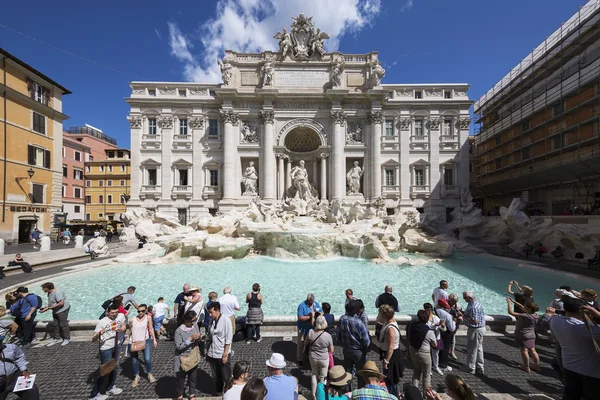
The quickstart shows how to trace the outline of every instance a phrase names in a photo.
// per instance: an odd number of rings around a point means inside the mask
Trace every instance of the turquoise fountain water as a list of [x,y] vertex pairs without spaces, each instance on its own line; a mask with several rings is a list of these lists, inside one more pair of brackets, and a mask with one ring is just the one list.
[[[318,302],[329,302],[335,315],[343,314],[345,288],[353,288],[356,297],[363,299],[369,314],[375,313],[374,301],[386,284],[391,284],[400,303],[401,313],[414,314],[424,302],[431,301],[432,290],[442,279],[449,280],[449,291],[460,295],[465,290],[473,290],[488,314],[506,314],[506,285],[511,280],[516,280],[522,285],[527,284],[534,287],[536,301],[543,310],[551,301],[554,289],[561,285],[569,285],[578,290],[589,287],[600,292],[600,283],[589,278],[553,271],[547,268],[531,268],[524,266],[524,262],[485,255],[469,255],[459,254],[440,262],[429,262],[425,265],[406,267],[384,264],[374,264],[365,260],[340,258],[323,261],[289,261],[260,257],[193,264],[116,264],[51,279],[56,286],[66,290],[72,303],[70,319],[75,320],[98,318],[104,300],[124,291],[130,284],[138,287],[135,296],[139,303],[154,304],[159,296],[163,296],[170,307],[184,282],[200,285],[205,300],[209,291],[217,291],[220,295],[224,286],[230,285],[242,305],[241,316],[247,311],[244,298],[254,282],[260,283],[264,299],[264,311],[266,315],[295,315],[297,306],[309,292],[314,292]],[[30,288],[42,296],[41,288],[37,285]]]

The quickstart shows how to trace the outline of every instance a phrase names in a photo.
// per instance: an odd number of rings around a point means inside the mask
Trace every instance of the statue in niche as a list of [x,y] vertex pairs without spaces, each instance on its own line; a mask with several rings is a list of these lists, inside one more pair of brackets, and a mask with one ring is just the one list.
[[346,175],[347,182],[348,188],[347,195],[360,194],[360,181],[362,176],[364,172],[363,168],[360,167],[358,161],[354,161],[353,166]]
[[290,173],[292,179],[293,185],[296,190],[295,197],[304,200],[310,200],[314,197],[311,192],[312,187],[308,179],[308,175],[307,171],[305,167],[305,163],[302,159],[297,166],[293,167]]
[[347,129],[346,140],[347,143],[361,143],[363,142],[362,133],[362,127],[359,123],[355,123],[350,125]]
[[375,60],[370,63],[371,78],[373,83],[373,86],[378,86],[380,85],[381,81],[385,75],[385,70],[381,65],[381,63],[377,60]]
[[272,80],[274,71],[273,62],[270,60],[265,60],[261,68],[260,74],[262,79],[262,83],[263,87],[270,86],[272,86]]
[[257,129],[252,129],[247,123],[243,123],[241,130],[242,138],[242,142],[249,143],[254,143],[258,142],[258,136],[256,130]]
[[331,68],[330,75],[330,79],[332,87],[340,87],[342,84],[342,74],[344,70],[344,62],[342,58],[338,57],[336,61],[333,64]]
[[224,59],[225,60],[222,60],[218,59],[218,63],[221,70],[222,75],[222,79],[224,83],[224,86],[228,86],[231,85],[232,81],[233,73],[233,68],[229,61]]
[[287,31],[284,26],[283,32],[278,32],[272,37],[279,40],[279,46],[282,58],[285,58],[288,54],[292,55],[293,45],[291,35]]
[[244,184],[244,191],[243,195],[257,195],[257,184],[258,176],[253,161],[250,161],[248,166],[244,171],[242,183]]

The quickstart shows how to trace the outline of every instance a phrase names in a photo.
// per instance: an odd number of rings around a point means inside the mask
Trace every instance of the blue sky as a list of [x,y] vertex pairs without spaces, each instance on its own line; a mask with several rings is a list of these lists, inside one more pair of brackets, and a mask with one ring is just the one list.
[[[74,94],[65,97],[63,111],[72,118],[65,122],[65,128],[89,123],[116,138],[120,146],[129,148],[128,106],[123,99],[130,94],[128,83],[133,80],[178,81],[193,79],[214,79],[216,62],[212,61],[224,46],[237,50],[257,50],[277,44],[269,37],[282,27],[290,25],[292,13],[302,11],[315,17],[316,26],[334,35],[331,45],[348,54],[378,51],[387,71],[383,83],[407,83],[466,82],[471,84],[470,97],[476,100],[542,41],[585,4],[585,0],[251,0],[102,1],[61,0],[57,2],[35,0],[26,3],[12,1],[3,3],[0,23],[37,39],[32,39],[0,26],[0,46],[70,89]],[[74,56],[43,44],[39,40],[79,56]]]

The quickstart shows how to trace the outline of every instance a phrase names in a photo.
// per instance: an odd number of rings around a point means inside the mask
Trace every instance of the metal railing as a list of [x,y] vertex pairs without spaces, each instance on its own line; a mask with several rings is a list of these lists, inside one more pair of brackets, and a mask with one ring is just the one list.
[[112,144],[115,145],[117,144],[117,140],[99,131],[89,127],[70,127],[68,133],[73,134],[87,134]]

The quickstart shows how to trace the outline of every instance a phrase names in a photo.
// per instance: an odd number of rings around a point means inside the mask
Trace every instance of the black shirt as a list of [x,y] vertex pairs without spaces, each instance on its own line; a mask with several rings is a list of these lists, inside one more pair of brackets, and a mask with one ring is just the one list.
[[181,292],[176,298],[174,302],[176,304],[178,304],[178,314],[183,313],[185,309],[185,300],[184,298],[187,294],[185,292]]
[[378,308],[385,304],[389,305],[397,312],[399,311],[398,304],[398,302],[396,298],[393,294],[389,293],[384,293],[380,295],[379,295],[376,301],[376,302],[375,306]]

